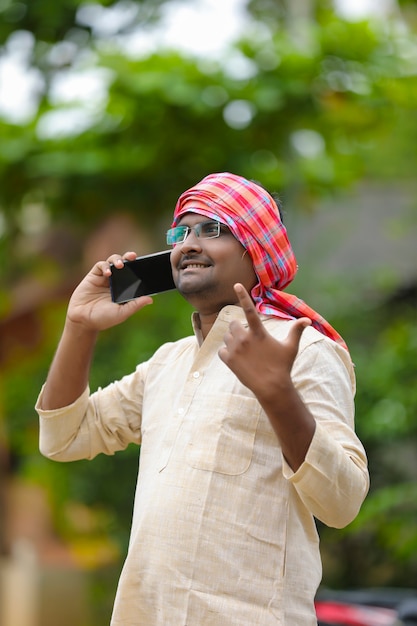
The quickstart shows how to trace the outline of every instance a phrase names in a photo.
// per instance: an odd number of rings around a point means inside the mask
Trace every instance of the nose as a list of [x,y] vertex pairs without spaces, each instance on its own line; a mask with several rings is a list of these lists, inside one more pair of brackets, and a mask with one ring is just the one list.
[[200,238],[196,234],[194,229],[192,228],[183,242],[179,244],[177,244],[176,248],[180,247],[182,253],[185,254],[189,252],[194,250],[201,251],[201,245]]

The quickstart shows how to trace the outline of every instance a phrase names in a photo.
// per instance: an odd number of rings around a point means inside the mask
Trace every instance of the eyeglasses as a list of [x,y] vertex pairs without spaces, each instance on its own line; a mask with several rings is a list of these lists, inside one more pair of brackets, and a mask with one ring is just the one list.
[[167,231],[166,237],[168,245],[176,245],[185,241],[191,231],[194,231],[198,238],[207,239],[219,237],[221,230],[221,223],[217,221],[207,221],[198,224],[192,227],[182,225],[172,228]]

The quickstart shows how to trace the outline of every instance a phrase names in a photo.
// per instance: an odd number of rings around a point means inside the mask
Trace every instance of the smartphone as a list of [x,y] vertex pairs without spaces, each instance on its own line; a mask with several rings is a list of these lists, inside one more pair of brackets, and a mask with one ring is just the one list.
[[154,295],[163,292],[175,289],[175,285],[173,280],[170,259],[171,250],[168,250],[140,257],[130,261],[124,261],[124,267],[119,269],[111,265],[110,288],[113,302],[121,304],[143,295]]

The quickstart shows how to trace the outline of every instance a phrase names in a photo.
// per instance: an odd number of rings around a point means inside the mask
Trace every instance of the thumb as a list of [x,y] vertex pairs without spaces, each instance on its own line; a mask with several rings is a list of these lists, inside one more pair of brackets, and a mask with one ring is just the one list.
[[141,297],[133,299],[122,304],[117,306],[120,307],[119,311],[122,318],[126,319],[131,316],[138,311],[148,305],[153,304],[153,299],[149,296],[141,296]]
[[298,349],[299,341],[300,343],[301,336],[307,326],[311,326],[312,322],[309,318],[303,317],[296,320],[292,326],[288,334],[287,340],[291,344]]

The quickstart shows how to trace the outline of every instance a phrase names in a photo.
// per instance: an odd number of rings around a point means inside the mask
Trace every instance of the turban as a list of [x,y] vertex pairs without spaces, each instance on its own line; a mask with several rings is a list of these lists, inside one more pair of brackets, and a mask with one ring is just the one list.
[[219,221],[228,227],[236,238],[247,251],[252,260],[254,269],[259,281],[251,291],[257,312],[286,319],[309,318],[316,329],[347,349],[345,342],[333,327],[320,315],[299,298],[282,290],[295,278],[297,270],[297,262],[277,205],[272,196],[261,186],[240,176],[226,172],[208,175],[181,195],[176,204],[172,227],[176,226],[182,215],[189,212],[197,213]]

